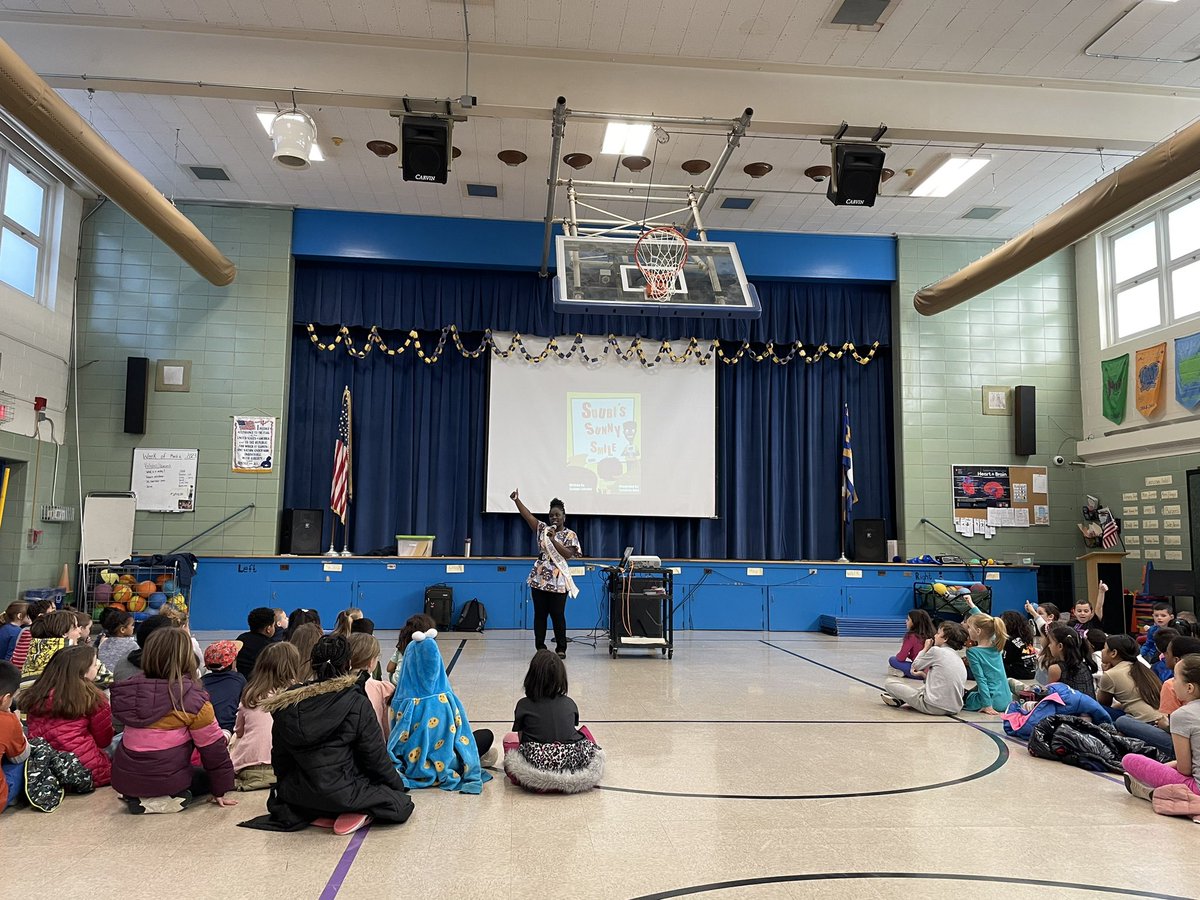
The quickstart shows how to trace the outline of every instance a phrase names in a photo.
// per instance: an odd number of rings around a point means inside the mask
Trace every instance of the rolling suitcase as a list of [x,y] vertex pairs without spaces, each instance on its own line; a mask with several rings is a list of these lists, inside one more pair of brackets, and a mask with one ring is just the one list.
[[434,585],[426,588],[425,597],[424,612],[432,618],[439,630],[448,630],[451,626],[453,603],[453,589],[445,585]]

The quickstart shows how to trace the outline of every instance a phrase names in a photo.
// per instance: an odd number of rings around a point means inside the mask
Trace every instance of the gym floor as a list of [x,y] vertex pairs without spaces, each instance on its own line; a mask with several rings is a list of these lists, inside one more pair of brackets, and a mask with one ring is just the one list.
[[[724,900],[821,897],[1022,898],[1109,896],[1200,897],[1200,855],[1193,852],[1200,830],[1187,819],[1165,819],[1125,792],[1119,780],[1030,757],[1021,743],[1005,738],[999,720],[976,714],[940,719],[886,707],[878,697],[896,641],[787,633],[677,633],[674,660],[637,650],[610,660],[606,648],[572,644],[567,662],[572,696],[609,758],[602,789],[572,797],[529,794],[497,777],[476,797],[430,790],[413,793],[417,811],[404,826],[372,827],[346,839],[318,829],[283,835],[236,828],[236,823],[264,811],[266,792],[243,794],[233,810],[205,804],[176,815],[131,817],[108,787],[86,797],[67,797],[57,813],[9,812],[0,819],[7,859],[3,869],[4,896],[201,898],[272,896],[363,898],[402,896],[481,898],[651,898],[705,895]],[[438,639],[455,688],[476,726],[506,732],[533,645],[529,633],[500,631],[479,635],[443,634]],[[70,872],[59,876],[35,848],[69,853]],[[395,634],[380,633],[384,648],[394,645]],[[202,645],[225,635],[197,634]]]

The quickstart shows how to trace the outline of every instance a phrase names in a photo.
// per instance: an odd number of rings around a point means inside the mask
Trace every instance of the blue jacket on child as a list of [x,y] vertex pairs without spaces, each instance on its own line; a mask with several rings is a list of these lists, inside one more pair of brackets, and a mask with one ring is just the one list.
[[1160,628],[1157,624],[1152,624],[1146,633],[1144,642],[1139,653],[1151,666],[1160,655],[1155,642],[1155,637]]
[[204,690],[208,693],[216,719],[221,729],[232,732],[235,726],[237,711],[241,696],[247,683],[245,677],[235,670],[225,670],[206,674],[201,678]]

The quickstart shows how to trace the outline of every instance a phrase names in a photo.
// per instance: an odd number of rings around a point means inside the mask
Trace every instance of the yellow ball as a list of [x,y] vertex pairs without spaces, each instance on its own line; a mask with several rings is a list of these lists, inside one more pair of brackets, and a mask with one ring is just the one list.
[[101,571],[100,577],[104,584],[112,585],[116,584],[118,580],[118,575],[106,569]]
[[147,600],[143,597],[137,594],[133,594],[127,602],[127,607],[130,612],[144,612],[147,606]]
[[118,584],[114,589],[112,593],[112,600],[116,603],[127,604],[134,595],[132,590],[128,585],[122,584]]
[[933,584],[933,588],[934,592],[940,595],[944,596],[948,593],[948,589],[946,585],[942,583],[938,582]]

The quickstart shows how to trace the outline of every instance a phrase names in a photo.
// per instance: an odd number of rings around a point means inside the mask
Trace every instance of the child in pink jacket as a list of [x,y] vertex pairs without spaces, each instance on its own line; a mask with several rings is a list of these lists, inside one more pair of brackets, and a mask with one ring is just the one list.
[[923,679],[923,673],[913,673],[911,667],[912,662],[921,651],[927,641],[935,635],[934,623],[928,613],[920,609],[913,609],[908,616],[906,623],[907,629],[899,653],[889,658],[889,666],[902,673],[906,678]]

